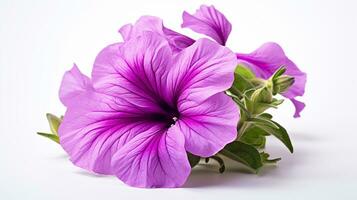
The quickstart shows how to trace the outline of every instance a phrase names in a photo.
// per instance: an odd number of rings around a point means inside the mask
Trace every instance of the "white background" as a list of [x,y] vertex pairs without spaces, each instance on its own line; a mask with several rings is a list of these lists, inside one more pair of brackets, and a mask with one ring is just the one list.
[[[309,1],[305,0],[293,1],[275,1],[271,0],[257,1],[248,0],[212,1],[149,0],[143,1],[130,0],[126,1],[42,1],[34,0],[28,1],[0,0],[0,199],[158,199],[252,199],[256,198],[277,199],[357,199],[356,144],[357,140],[356,125],[356,80],[357,10],[356,2],[350,1]],[[239,166],[232,167],[224,174],[217,173],[215,165],[203,166],[193,171],[184,188],[172,189],[139,189],[128,187],[114,177],[92,175],[72,165],[59,145],[36,135],[35,131],[49,131],[45,113],[64,114],[64,108],[58,99],[58,89],[63,74],[75,62],[84,73],[90,74],[92,64],[97,53],[106,45],[121,40],[117,30],[124,24],[135,21],[140,15],[148,14],[162,17],[167,26],[196,38],[200,36],[188,30],[180,29],[182,11],[186,10],[192,13],[202,4],[213,4],[226,15],[233,25],[233,30],[227,45],[233,50],[241,52],[250,52],[266,41],[275,41],[282,45],[289,57],[297,63],[300,68],[308,74],[305,97],[301,98],[307,105],[300,119],[292,119],[293,109],[290,102],[285,102],[276,114],[276,119],[288,129],[295,146],[295,152],[292,156],[281,144],[272,139],[268,145],[268,150],[275,156],[283,156],[282,160],[277,167],[269,167],[262,169],[258,175],[248,173]]]

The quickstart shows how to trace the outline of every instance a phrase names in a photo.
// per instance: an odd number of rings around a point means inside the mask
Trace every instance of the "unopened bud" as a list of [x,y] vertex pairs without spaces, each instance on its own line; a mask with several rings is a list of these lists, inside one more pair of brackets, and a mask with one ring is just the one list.
[[274,95],[278,93],[280,93],[280,94],[286,91],[290,88],[291,84],[292,86],[294,82],[294,77],[285,75],[281,75],[274,80],[272,80],[273,84],[273,93]]
[[251,98],[253,102],[262,103],[271,103],[273,98],[272,95],[272,91],[267,87],[262,87],[253,92],[252,96]]

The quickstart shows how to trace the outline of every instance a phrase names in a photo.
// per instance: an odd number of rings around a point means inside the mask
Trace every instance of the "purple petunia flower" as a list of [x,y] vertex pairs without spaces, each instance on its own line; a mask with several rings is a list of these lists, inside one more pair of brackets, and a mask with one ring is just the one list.
[[[306,81],[306,73],[302,72],[285,54],[281,47],[275,43],[266,43],[254,52],[247,54],[237,53],[238,61],[251,69],[259,77],[265,79],[269,78],[279,67],[284,66],[286,67],[286,74],[295,77],[295,82],[283,95],[292,101],[296,109],[294,117],[300,117],[300,113],[306,105],[294,98],[303,95]],[[193,16],[184,11],[182,16],[183,20],[182,27],[186,27],[191,29],[196,32],[209,36],[221,45],[225,45],[231,30],[231,25],[224,15],[212,6],[206,6],[204,5],[199,8]]]
[[294,105],[296,109],[294,117],[300,117],[300,113],[305,106],[305,104],[295,99],[296,96],[303,96],[305,88],[306,78],[306,73],[302,72],[298,68],[285,54],[282,48],[277,43],[269,42],[271,43],[266,43],[253,52],[248,54],[237,53],[237,57],[239,62],[247,66],[259,77],[264,79],[268,79],[279,67],[284,66],[286,70],[285,74],[294,77],[294,84],[285,92],[281,94],[291,100]]
[[119,43],[108,46],[100,52],[95,61],[91,79],[82,74],[75,66],[64,75],[60,90],[60,99],[67,108],[64,118],[59,128],[60,143],[69,155],[72,162],[79,167],[101,174],[113,174],[128,185],[139,187],[177,187],[183,185],[191,170],[186,152],[205,157],[214,155],[237,136],[236,128],[239,118],[239,109],[230,97],[223,92],[230,87],[234,78],[233,73],[237,63],[236,55],[227,48],[206,39],[201,39],[179,52],[174,53],[171,45],[165,37],[151,32],[142,31],[137,37],[130,37],[123,43]]
[[143,16],[138,19],[134,25],[130,24],[127,24],[123,26],[119,29],[119,31],[122,36],[124,41],[127,41],[134,37],[136,37],[140,36],[146,31],[154,32],[160,35],[166,39],[174,52],[180,51],[185,48],[191,45],[196,41],[186,36],[176,32],[170,29],[165,27],[163,24],[162,19],[152,16]]
[[225,45],[232,28],[231,24],[222,13],[217,10],[214,6],[210,6],[202,5],[196,12],[193,16],[185,11],[184,11],[182,16],[183,20],[182,26],[183,28],[187,27],[198,33],[204,34],[210,37],[222,45]]

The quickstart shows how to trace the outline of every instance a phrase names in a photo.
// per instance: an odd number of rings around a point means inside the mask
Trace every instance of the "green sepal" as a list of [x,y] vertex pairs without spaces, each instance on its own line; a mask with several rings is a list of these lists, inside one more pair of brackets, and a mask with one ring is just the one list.
[[273,81],[273,94],[275,95],[279,93],[280,94],[284,93],[286,91],[292,86],[295,81],[294,77],[285,75],[280,76],[280,77]]
[[282,75],[286,72],[286,68],[283,66],[281,66],[281,67],[277,69],[271,77],[271,79],[276,79]]
[[241,64],[237,66],[234,73],[234,81],[232,87],[228,90],[230,91],[234,94],[240,97],[241,97],[244,92],[248,90],[256,87],[263,84],[264,81],[255,77],[254,73],[251,70]]
[[228,158],[241,163],[248,167],[256,172],[257,172],[259,168],[263,166],[263,164],[261,160],[260,154],[257,149],[250,145],[242,142],[240,141],[234,141],[234,142],[227,144],[219,153],[227,157]]
[[267,87],[262,87],[254,91],[251,97],[251,98],[254,103],[271,103],[273,99],[271,90]]
[[267,83],[268,83],[269,87],[270,85],[272,89],[272,94],[275,95],[279,93],[280,94],[284,93],[286,91],[292,86],[295,81],[294,77],[287,75],[282,75],[286,72],[286,68],[283,66],[282,66],[271,76]]
[[243,100],[245,108],[250,112],[248,113],[253,113],[254,111],[254,104],[251,100],[247,95],[244,95]]
[[255,103],[254,108],[254,114],[258,114],[262,113],[268,109],[271,108],[276,108],[285,101],[282,99],[278,100],[278,99],[273,98],[271,102],[269,103],[263,103],[265,102],[261,103]]
[[62,120],[58,117],[50,113],[47,113],[46,115],[51,131],[53,134],[58,135],[58,129],[60,124]]
[[199,162],[200,161],[200,157],[195,155],[188,152],[187,153],[188,158],[191,168],[195,167]]
[[47,138],[57,143],[59,143],[58,129],[61,123],[63,117],[61,116],[60,118],[52,114],[48,113],[47,112],[46,117],[47,119],[50,127],[51,133],[49,133],[37,132],[37,134]]
[[47,138],[59,144],[59,136],[54,134],[48,133],[37,132],[37,134]]

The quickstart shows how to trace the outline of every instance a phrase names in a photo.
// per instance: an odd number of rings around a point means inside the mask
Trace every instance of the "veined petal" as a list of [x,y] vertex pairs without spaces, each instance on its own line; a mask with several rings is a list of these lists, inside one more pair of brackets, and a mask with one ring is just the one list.
[[141,36],[144,32],[148,31],[153,32],[167,39],[168,42],[173,51],[179,51],[194,43],[194,40],[186,36],[176,32],[170,29],[165,27],[163,24],[162,19],[152,16],[141,16],[134,25],[130,24],[125,25],[119,29],[119,31],[125,41]]
[[142,37],[134,38],[124,43],[111,45],[102,50],[97,57],[94,64],[92,75],[94,88],[101,92],[121,99],[126,101],[126,103],[149,112],[160,112],[159,105],[160,101],[166,97],[165,82],[167,72],[171,66],[169,64],[172,52],[166,40],[157,34],[150,32],[145,32]]
[[75,63],[71,70],[67,71],[64,75],[61,84],[59,92],[59,96],[61,101],[65,106],[69,106],[71,103],[76,102],[79,97],[87,90],[92,90],[92,85],[90,80],[88,77],[81,73],[77,66],[76,67]]
[[297,118],[299,116],[299,112],[303,109],[304,106],[299,106],[292,100],[297,96],[303,96],[305,89],[306,77],[306,73],[302,72],[285,54],[282,48],[278,44],[274,43],[266,43],[252,53],[248,54],[237,53],[237,57],[239,62],[250,68],[254,71],[257,76],[265,79],[269,78],[280,66],[285,66],[286,70],[286,75],[289,75],[295,78],[295,83],[282,95],[293,101],[296,109],[297,114],[293,115]]
[[133,138],[114,155],[112,162],[115,175],[126,184],[137,187],[144,187],[148,188],[157,187],[178,187],[184,184],[191,170],[184,146],[184,137],[180,131],[176,126],[173,126],[168,129],[163,129],[160,127],[153,127]]
[[[69,155],[72,162],[76,165],[90,171],[103,174],[111,174],[111,159],[114,153],[129,140],[137,135],[153,126],[153,122],[145,118],[145,113],[137,110],[130,110],[134,108],[122,106],[119,99],[93,91],[86,91],[69,107],[68,107],[63,120],[59,128],[59,136],[61,145]],[[164,126],[160,124],[154,124],[157,126]]]
[[196,13],[192,15],[184,11],[182,16],[183,20],[182,28],[186,27],[191,29],[196,32],[207,35],[222,45],[225,45],[232,28],[231,24],[224,15],[213,6],[202,5],[196,12]]
[[235,55],[229,49],[214,42],[208,39],[200,39],[190,46],[178,53],[174,58],[174,63],[167,78],[169,91],[172,92],[173,98],[179,105],[181,102],[193,101],[197,103],[204,101],[211,96],[230,88],[234,79],[234,72],[237,62]]
[[192,103],[194,102],[183,103],[178,106],[181,114],[178,123],[182,133],[185,135],[185,147],[187,151],[199,156],[206,157],[212,156],[222,149],[227,144],[233,141],[237,136],[237,126],[240,114],[237,106],[229,96],[228,96],[222,92],[211,97],[202,103],[198,104]]

